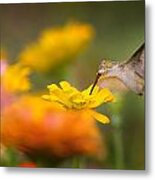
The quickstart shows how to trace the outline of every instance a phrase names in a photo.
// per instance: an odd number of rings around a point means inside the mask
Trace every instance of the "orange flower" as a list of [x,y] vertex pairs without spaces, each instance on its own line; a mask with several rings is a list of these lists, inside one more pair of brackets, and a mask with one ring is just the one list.
[[30,168],[36,168],[37,166],[35,163],[31,162],[26,162],[19,164],[19,167]]
[[99,156],[105,152],[103,146],[101,139],[100,133],[97,127],[93,118],[84,111],[72,111],[74,110],[66,111],[62,110],[54,104],[35,97],[22,97],[19,101],[13,104],[8,108],[7,108],[3,114],[2,121],[2,143],[7,146],[12,146],[33,157],[38,156],[43,158],[48,157],[57,157],[62,158],[74,155],[94,155]]

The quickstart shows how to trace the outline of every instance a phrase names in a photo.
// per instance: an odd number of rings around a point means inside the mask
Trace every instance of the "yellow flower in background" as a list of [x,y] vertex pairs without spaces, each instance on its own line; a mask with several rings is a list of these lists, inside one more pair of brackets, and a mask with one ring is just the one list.
[[91,95],[90,96],[90,91],[92,87],[91,85],[88,89],[87,89],[81,92],[79,91],[68,83],[69,82],[63,81],[61,83],[60,81],[60,86],[59,88],[56,84],[52,84],[48,86],[49,91],[49,95],[44,95],[43,98],[52,102],[56,102],[62,105],[64,108],[69,109],[80,110],[84,110],[93,117],[100,122],[105,124],[110,122],[109,118],[104,115],[97,112],[93,110],[92,109],[97,107],[104,103],[110,102],[114,100],[114,96],[112,94],[109,90],[105,88],[100,90],[98,86],[95,86],[95,87]]
[[26,67],[24,67],[20,64],[15,64],[13,65],[8,65],[5,69],[3,73],[1,75],[1,80],[3,89],[7,92],[12,92],[10,93],[14,92],[12,93],[18,92],[25,91],[30,89],[30,83],[28,77],[28,76],[30,73],[30,69]]
[[59,64],[65,62],[63,61],[68,61],[75,58],[81,51],[83,51],[88,44],[92,38],[94,34],[94,31],[91,25],[87,24],[75,23],[69,23],[63,27],[59,27],[51,28],[48,29],[43,31],[37,41],[27,46],[27,48],[20,54],[19,59],[22,63],[31,67],[36,70],[44,72],[49,70]]

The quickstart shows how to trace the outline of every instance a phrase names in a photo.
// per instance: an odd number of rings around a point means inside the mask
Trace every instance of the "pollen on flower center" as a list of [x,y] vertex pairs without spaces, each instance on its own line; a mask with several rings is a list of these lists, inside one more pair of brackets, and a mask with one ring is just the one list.
[[72,104],[72,108],[77,109],[81,109],[86,108],[89,103],[89,101],[85,99],[85,97],[80,94],[76,95],[75,95],[70,98],[70,100]]

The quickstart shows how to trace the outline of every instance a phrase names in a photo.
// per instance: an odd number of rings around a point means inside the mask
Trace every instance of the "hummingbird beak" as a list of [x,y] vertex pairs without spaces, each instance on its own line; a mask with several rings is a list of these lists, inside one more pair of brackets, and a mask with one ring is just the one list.
[[90,96],[92,94],[93,90],[97,83],[99,78],[100,78],[101,74],[98,72],[96,76],[96,78],[92,87],[89,94]]

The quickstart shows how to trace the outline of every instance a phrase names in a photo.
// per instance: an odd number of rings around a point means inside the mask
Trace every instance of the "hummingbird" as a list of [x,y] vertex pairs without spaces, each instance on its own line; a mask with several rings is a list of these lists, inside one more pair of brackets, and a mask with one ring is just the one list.
[[[104,59],[102,60],[97,73],[95,81],[90,92],[91,95],[96,84],[101,88],[105,87],[105,86],[104,82],[109,80],[112,79],[116,79],[123,84],[124,84],[124,86],[139,95],[143,95],[144,91],[144,59],[145,47],[145,43],[143,43],[131,56],[130,58],[120,63],[119,63],[115,61],[108,61]],[[117,88],[116,86],[113,88]]]

